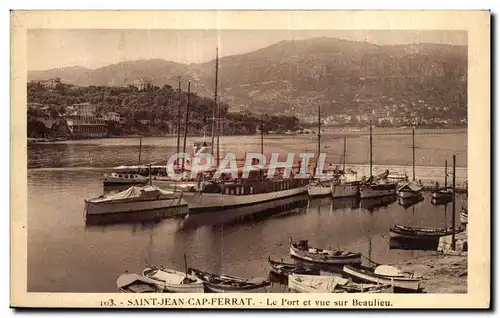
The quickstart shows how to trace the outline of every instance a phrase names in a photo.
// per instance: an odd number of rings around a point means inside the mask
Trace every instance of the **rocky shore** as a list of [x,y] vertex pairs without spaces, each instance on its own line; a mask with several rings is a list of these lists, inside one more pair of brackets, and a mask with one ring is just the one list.
[[422,283],[425,293],[467,293],[467,279],[468,273],[467,256],[444,255],[437,253],[433,255],[430,255],[407,261],[397,266],[406,272],[413,272],[415,277],[422,277]]

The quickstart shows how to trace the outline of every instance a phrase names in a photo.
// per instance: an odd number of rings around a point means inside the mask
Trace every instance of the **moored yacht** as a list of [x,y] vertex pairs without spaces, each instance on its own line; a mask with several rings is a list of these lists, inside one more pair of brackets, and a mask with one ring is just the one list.
[[333,182],[332,180],[325,180],[327,181],[319,180],[313,180],[308,186],[308,195],[312,198],[316,197],[329,196],[332,194],[332,190]]
[[360,197],[361,199],[365,198],[382,197],[380,196],[394,195],[396,189],[397,183],[393,181],[389,181],[387,178],[389,175],[389,171],[387,170],[382,174],[375,178],[372,174],[372,126],[370,122],[370,143],[369,147],[370,151],[370,177],[366,181],[362,181],[359,188]]
[[190,214],[194,214],[216,210],[233,208],[281,199],[306,193],[309,181],[309,179],[303,178],[282,178],[276,177],[272,179],[266,178],[266,169],[251,171],[248,179],[238,178],[234,180],[222,181],[212,180],[200,183],[199,187],[190,189],[183,192],[183,199],[188,203]]
[[380,197],[383,196],[394,195],[396,187],[396,184],[394,183],[381,180],[370,182],[362,183],[359,190],[361,199],[366,198]]
[[159,189],[150,185],[143,187],[139,187],[133,186],[119,193],[105,194],[89,200],[85,200],[85,216],[96,215],[138,212],[142,211],[161,210],[178,209],[182,207],[186,207],[186,203],[181,196],[176,193]]
[[148,183],[149,179],[150,178],[137,173],[123,172],[112,172],[110,173],[105,173],[103,183],[104,186],[119,185],[142,185]]
[[412,137],[413,145],[412,143],[413,162],[412,160],[413,175],[412,180],[404,182],[398,185],[396,192],[400,198],[406,199],[419,197],[423,188],[423,184],[419,181],[415,181],[415,131],[413,128],[412,133]]
[[406,199],[420,196],[422,191],[423,187],[422,183],[417,181],[409,181],[399,186],[396,191],[399,197]]

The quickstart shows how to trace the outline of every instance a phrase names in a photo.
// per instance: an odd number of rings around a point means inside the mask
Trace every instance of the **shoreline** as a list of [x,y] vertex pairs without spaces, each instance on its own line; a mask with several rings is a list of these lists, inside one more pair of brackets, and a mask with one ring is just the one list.
[[455,293],[453,294],[467,293],[468,263],[468,256],[444,255],[436,252],[436,254],[428,255],[402,262],[396,265],[403,271],[413,272],[415,277],[422,277],[422,285],[425,293]]
[[[37,138],[27,137],[27,144],[45,144],[62,143],[75,141],[98,140],[120,139],[135,138],[175,138],[178,136],[170,134],[154,134],[150,135],[129,135],[111,136],[95,137],[73,138],[69,136],[53,138]],[[367,127],[332,128],[325,128],[322,132],[323,135],[328,134],[344,134],[363,135],[369,132]],[[419,130],[421,134],[449,134],[456,133],[458,134],[467,133],[467,128],[424,128],[416,129],[417,133]],[[406,134],[411,131],[411,127],[393,127],[389,128],[385,127],[378,127],[377,131],[373,132],[373,135],[385,135],[389,134],[393,135]],[[308,136],[318,136],[314,133],[301,133],[294,132],[290,133],[266,133],[267,138],[285,137]],[[252,136],[260,137],[260,134],[256,133],[254,134],[234,134],[223,136],[225,137]],[[203,134],[192,134],[187,136],[187,138],[203,138]]]

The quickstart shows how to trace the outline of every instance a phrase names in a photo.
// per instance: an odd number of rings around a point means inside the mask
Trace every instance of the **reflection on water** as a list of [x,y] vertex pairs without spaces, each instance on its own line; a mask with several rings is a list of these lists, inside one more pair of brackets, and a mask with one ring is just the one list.
[[[189,266],[212,272],[244,277],[266,277],[269,271],[268,258],[289,260],[288,239],[308,239],[311,246],[326,248],[338,248],[361,253],[368,258],[380,263],[395,263],[434,252],[389,249],[389,228],[395,223],[417,226],[445,226],[451,224],[451,210],[449,206],[432,205],[430,193],[424,193],[424,200],[406,208],[397,203],[395,197],[364,200],[360,201],[354,198],[336,199],[327,198],[308,200],[307,195],[290,198],[285,201],[267,203],[259,207],[250,207],[173,219],[166,219],[154,214],[142,213],[117,220],[106,220],[92,224],[85,224],[83,214],[85,198],[99,196],[102,192],[101,171],[29,171],[28,179],[28,292],[116,292],[115,281],[122,271],[141,272],[147,262],[179,270],[184,269],[184,254],[187,255]],[[457,207],[466,204],[466,196],[460,194],[457,198]],[[273,291],[281,291],[283,286],[274,286]],[[456,213],[457,221],[460,213],[458,208]]]
[[414,197],[406,198],[399,197],[398,199],[398,203],[402,206],[406,208],[408,208],[424,200],[423,194],[422,196],[421,194],[419,195]]
[[392,203],[396,201],[396,195],[386,195],[388,196],[369,198],[364,198],[360,200],[360,207],[369,211],[372,212],[378,209],[386,207]]

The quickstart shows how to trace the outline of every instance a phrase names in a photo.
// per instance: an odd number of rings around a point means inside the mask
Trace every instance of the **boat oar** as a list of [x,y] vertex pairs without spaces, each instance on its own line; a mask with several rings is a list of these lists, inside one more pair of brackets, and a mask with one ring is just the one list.
[[383,264],[374,261],[362,254],[362,258],[363,257],[373,264],[377,266],[379,266]]

